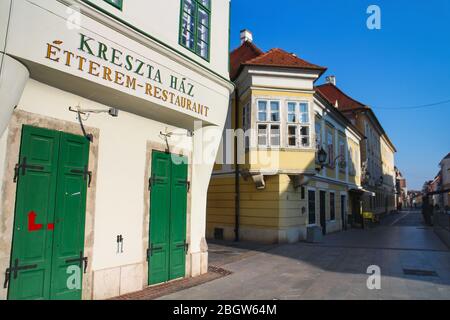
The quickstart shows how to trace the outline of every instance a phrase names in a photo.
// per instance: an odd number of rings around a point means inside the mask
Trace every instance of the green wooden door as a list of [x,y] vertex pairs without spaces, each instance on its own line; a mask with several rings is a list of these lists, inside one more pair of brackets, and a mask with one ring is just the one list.
[[[59,154],[58,177],[55,218],[54,240],[53,247],[52,272],[51,299],[80,300],[82,292],[81,288],[82,276],[85,264],[83,260],[84,254],[84,242],[85,220],[87,185],[88,176],[84,174],[87,170],[88,159],[89,155],[89,143],[85,137],[62,133],[61,135]],[[69,266],[77,266],[80,268],[76,272],[79,277],[79,286],[67,285],[68,278],[73,272],[68,272]]]
[[152,162],[151,195],[149,249],[148,253],[149,265],[149,284],[155,284],[164,282],[185,276],[186,234],[186,215],[187,193],[187,165],[186,158],[156,151],[152,153]]
[[8,294],[8,299],[80,299],[82,290],[68,290],[67,285],[68,274],[66,261],[78,258],[83,249],[86,190],[87,185],[83,174],[73,173],[72,170],[85,171],[88,159],[89,144],[85,138],[45,129],[27,126],[23,126],[20,156],[20,166],[18,173],[16,204],[11,261],[10,267],[11,271]]
[[186,241],[186,223],[187,189],[187,167],[186,158],[174,155],[172,155],[173,160],[171,167],[171,191],[170,230],[170,252],[169,279],[171,280],[184,277],[185,273],[185,260],[187,248]]
[[18,179],[11,261],[11,268],[30,268],[26,270],[12,271],[10,276],[8,296],[9,299],[49,299],[50,295],[51,263],[53,240],[53,233],[47,230],[47,225],[53,222],[55,210],[55,199],[57,184],[57,175],[59,140],[59,133],[41,128],[23,127],[20,155],[20,164],[26,163],[31,166],[38,166],[20,169]]

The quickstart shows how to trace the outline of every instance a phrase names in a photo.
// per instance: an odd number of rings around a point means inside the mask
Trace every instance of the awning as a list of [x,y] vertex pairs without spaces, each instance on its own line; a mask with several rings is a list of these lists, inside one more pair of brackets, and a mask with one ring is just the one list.
[[348,192],[353,192],[361,195],[365,195],[374,197],[376,196],[375,192],[370,191],[363,188],[353,188],[348,190],[350,191]]

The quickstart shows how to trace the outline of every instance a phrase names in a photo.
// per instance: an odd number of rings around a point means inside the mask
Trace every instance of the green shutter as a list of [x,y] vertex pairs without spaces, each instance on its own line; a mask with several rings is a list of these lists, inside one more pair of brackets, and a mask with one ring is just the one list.
[[152,156],[152,164],[150,220],[149,250],[148,254],[149,264],[149,284],[155,284],[179,278],[184,277],[185,273],[186,239],[186,217],[187,195],[187,159],[183,157],[155,151]]
[[152,169],[151,194],[150,225],[149,263],[149,283],[154,284],[164,282],[168,280],[169,259],[169,237],[170,239],[169,230],[170,196],[170,155],[165,153],[158,152],[154,152],[152,156]]
[[67,273],[68,267],[72,265],[81,267],[80,274],[82,277],[84,266],[83,261],[73,261],[84,256],[85,210],[86,212],[87,175],[83,174],[88,163],[89,153],[89,143],[85,137],[62,133],[60,145],[60,158],[58,170],[58,185],[56,201],[56,208],[53,253],[51,299],[77,300],[81,299],[81,287],[78,289],[69,289],[67,285],[67,281],[71,273]]
[[[55,198],[57,182],[58,151],[59,145],[59,133],[45,129],[23,126],[20,156],[20,162],[26,157],[26,162],[31,165],[41,166],[43,170],[26,169],[24,176],[20,170],[18,179],[12,252],[11,259],[11,266],[13,268],[17,259],[19,267],[36,265],[36,267],[28,270],[18,271],[16,278],[12,271],[9,284],[8,298],[13,300],[20,299],[49,299],[50,293],[51,262],[53,234],[47,230],[47,224],[53,222],[55,210]],[[28,231],[28,215],[33,212],[36,214],[36,224],[42,224],[41,229],[34,231]]]
[[184,277],[185,273],[186,241],[186,223],[187,189],[187,159],[183,157],[172,155],[173,159],[172,168],[171,191],[171,202],[170,219],[171,223],[170,228],[170,274],[169,276],[170,280]]
[[[27,164],[33,166],[22,174],[20,169],[18,177],[14,229],[11,260],[10,268],[14,268],[16,264],[20,267],[29,267],[29,269],[17,271],[16,277],[11,269],[8,294],[8,299],[81,299],[81,290],[69,290],[67,286],[67,279],[71,275],[67,274],[68,260],[79,258],[84,246],[85,205],[87,189],[87,183],[83,175],[70,173],[74,169],[85,169],[88,163],[89,143],[85,138],[45,129],[27,126],[23,126],[20,156],[20,164],[26,159]],[[34,228],[29,229],[29,220],[28,215],[35,213]]]

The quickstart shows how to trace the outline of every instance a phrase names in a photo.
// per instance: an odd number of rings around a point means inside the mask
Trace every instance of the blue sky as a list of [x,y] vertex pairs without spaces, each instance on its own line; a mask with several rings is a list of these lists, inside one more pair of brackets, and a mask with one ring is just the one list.
[[[231,48],[239,47],[239,30],[246,28],[253,32],[255,44],[265,51],[277,47],[296,53],[300,57],[313,63],[328,67],[328,72],[317,83],[322,83],[327,74],[336,75],[338,86],[356,99],[372,107],[397,149],[396,163],[406,177],[409,189],[420,189],[424,181],[434,178],[439,169],[437,164],[450,150],[450,103],[437,106],[418,109],[390,109],[429,104],[450,99],[450,0],[413,1],[399,0],[319,0],[286,0],[282,1],[264,0],[253,1],[245,0],[232,0],[231,33]],[[368,5],[377,4],[381,10],[381,30],[369,30],[366,26]]]

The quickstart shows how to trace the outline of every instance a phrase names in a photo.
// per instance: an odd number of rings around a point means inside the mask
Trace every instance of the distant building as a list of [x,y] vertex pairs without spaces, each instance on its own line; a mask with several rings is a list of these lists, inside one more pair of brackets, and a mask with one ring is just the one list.
[[397,208],[404,208],[408,206],[407,199],[407,187],[406,180],[399,169],[395,166],[396,180],[396,198]]
[[[446,190],[450,189],[450,153],[448,153],[446,157],[444,157],[440,163],[441,173],[441,186],[442,190]],[[447,192],[442,194],[442,206],[447,208],[450,207],[450,193],[448,192]]]

